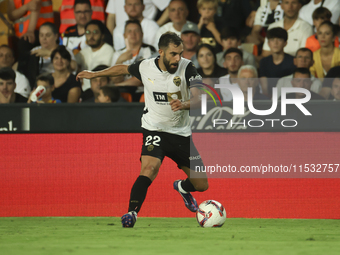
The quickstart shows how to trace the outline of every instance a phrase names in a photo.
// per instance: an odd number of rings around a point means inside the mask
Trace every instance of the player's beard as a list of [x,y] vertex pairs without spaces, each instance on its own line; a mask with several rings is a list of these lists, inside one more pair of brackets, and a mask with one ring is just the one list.
[[170,74],[174,74],[177,71],[178,67],[178,63],[174,64],[176,65],[175,67],[171,67],[171,64],[169,60],[164,56],[163,60],[163,64],[164,64],[167,70]]

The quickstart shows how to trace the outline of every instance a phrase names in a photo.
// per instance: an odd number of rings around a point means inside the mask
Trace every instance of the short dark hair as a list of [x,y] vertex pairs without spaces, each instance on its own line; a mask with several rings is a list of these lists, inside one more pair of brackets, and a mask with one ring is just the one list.
[[230,38],[236,38],[237,40],[241,40],[241,38],[240,34],[235,28],[231,27],[226,27],[222,29],[221,34],[221,40],[226,40]]
[[[144,1],[142,0],[140,0],[141,4],[144,5]],[[123,1],[126,3],[126,0]]]
[[183,3],[185,4],[183,5],[185,5],[187,9],[189,9],[188,6],[188,5],[187,1],[183,0],[172,0],[170,1],[168,7],[172,2],[179,1]]
[[243,59],[243,54],[242,50],[241,50],[237,48],[230,48],[227,50],[226,51],[223,56],[223,58],[227,57],[225,56],[231,53],[236,53],[240,55],[241,59]]
[[305,74],[307,74],[310,78],[311,76],[311,74],[309,68],[296,68],[293,73],[293,78],[294,78],[296,73]]
[[104,34],[106,29],[105,25],[100,20],[94,19],[90,21],[85,25],[85,30],[87,30],[87,27],[90,25],[96,25],[98,26],[100,31],[101,31],[101,34]]
[[15,82],[16,77],[16,73],[15,72],[12,68],[8,67],[5,67],[0,69],[0,79],[5,80],[13,80]]
[[41,81],[47,82],[50,86],[54,86],[54,76],[53,78],[52,74],[48,73],[42,73],[44,74],[40,74],[36,79],[36,82]]
[[163,34],[162,34],[159,40],[158,45],[159,49],[163,49],[164,50],[168,48],[170,43],[172,43],[177,47],[182,43],[182,39],[175,33],[171,32],[167,32]]
[[58,29],[54,23],[48,22],[43,23],[40,27],[40,28],[46,26],[50,28],[54,34],[59,34],[59,33]]
[[315,20],[319,19],[330,20],[332,16],[332,14],[328,8],[323,7],[319,7],[315,9],[312,15],[312,19]]
[[330,21],[327,20],[327,21],[322,22],[319,27],[319,30],[321,26],[326,25],[331,28],[331,30],[333,34],[334,37],[337,33],[338,31],[338,30],[336,26]]
[[51,55],[51,59],[52,63],[55,56],[57,52],[58,53],[59,53],[62,58],[68,60],[70,63],[71,61],[71,55],[68,51],[64,45],[59,45],[56,49],[52,51]]
[[[97,66],[93,69],[90,71],[96,72],[97,71],[101,71],[110,67],[106,65],[99,65]],[[110,81],[110,77],[106,77],[108,82]]]
[[142,33],[143,33],[143,30],[141,25],[139,21],[140,20],[133,19],[135,20],[127,20],[125,24],[124,33],[125,31],[127,26],[131,24],[135,24],[139,26]]
[[313,58],[313,53],[309,48],[303,47],[305,48],[301,48],[297,50],[295,57],[297,57],[297,56],[300,51],[303,52],[309,52],[311,56],[312,60]]
[[90,8],[92,8],[90,0],[75,0],[74,3],[73,9],[75,9],[75,6],[78,4],[88,4]]
[[273,28],[267,31],[267,38],[270,39],[277,38],[282,39],[286,42],[288,38],[288,34],[286,30],[280,27],[277,27]]
[[111,102],[116,102],[118,101],[120,97],[120,93],[118,87],[110,85],[107,85],[100,88],[100,90],[102,90],[104,95],[109,97],[111,100]]
[[198,57],[199,52],[202,48],[206,48],[210,51],[211,51],[214,57],[214,61],[216,64],[216,55],[215,48],[213,47],[209,44],[203,44],[199,45],[199,46],[196,52],[196,56]]
[[109,68],[109,66],[105,65],[100,65],[96,66],[94,69],[90,70],[94,72],[96,71],[99,71]]

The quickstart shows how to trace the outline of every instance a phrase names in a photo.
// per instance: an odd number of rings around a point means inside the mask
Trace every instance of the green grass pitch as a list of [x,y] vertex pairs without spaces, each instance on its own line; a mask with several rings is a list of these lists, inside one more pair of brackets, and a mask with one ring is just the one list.
[[280,254],[285,255],[340,254],[340,220],[309,220],[287,219],[248,219],[234,218],[228,219],[222,228],[202,228],[198,226],[195,218],[139,218],[134,228],[130,229],[122,228],[119,218],[105,217],[42,217],[8,218],[0,218],[0,254],[5,255],[20,254],[31,255],[77,254],[81,255],[98,254],[123,255],[134,254],[160,255],[167,254],[238,254],[247,255]]

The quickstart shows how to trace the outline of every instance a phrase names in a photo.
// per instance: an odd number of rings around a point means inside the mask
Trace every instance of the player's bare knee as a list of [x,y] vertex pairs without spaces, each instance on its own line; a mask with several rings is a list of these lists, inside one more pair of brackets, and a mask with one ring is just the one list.
[[157,175],[159,168],[156,166],[152,164],[149,164],[144,167],[143,168],[141,172],[141,174],[145,175],[150,177],[154,175]]

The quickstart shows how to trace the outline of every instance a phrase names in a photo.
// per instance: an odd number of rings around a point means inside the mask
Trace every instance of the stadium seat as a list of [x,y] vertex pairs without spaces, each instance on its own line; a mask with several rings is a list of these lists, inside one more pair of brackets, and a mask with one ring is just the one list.
[[121,92],[120,94],[122,98],[123,98],[128,102],[132,102],[132,95],[130,93],[126,92]]
[[145,102],[145,98],[144,93],[143,93],[140,98],[139,102],[143,102],[144,103]]
[[242,43],[241,48],[246,51],[254,55],[254,56],[258,56],[258,46],[256,44],[252,43]]

